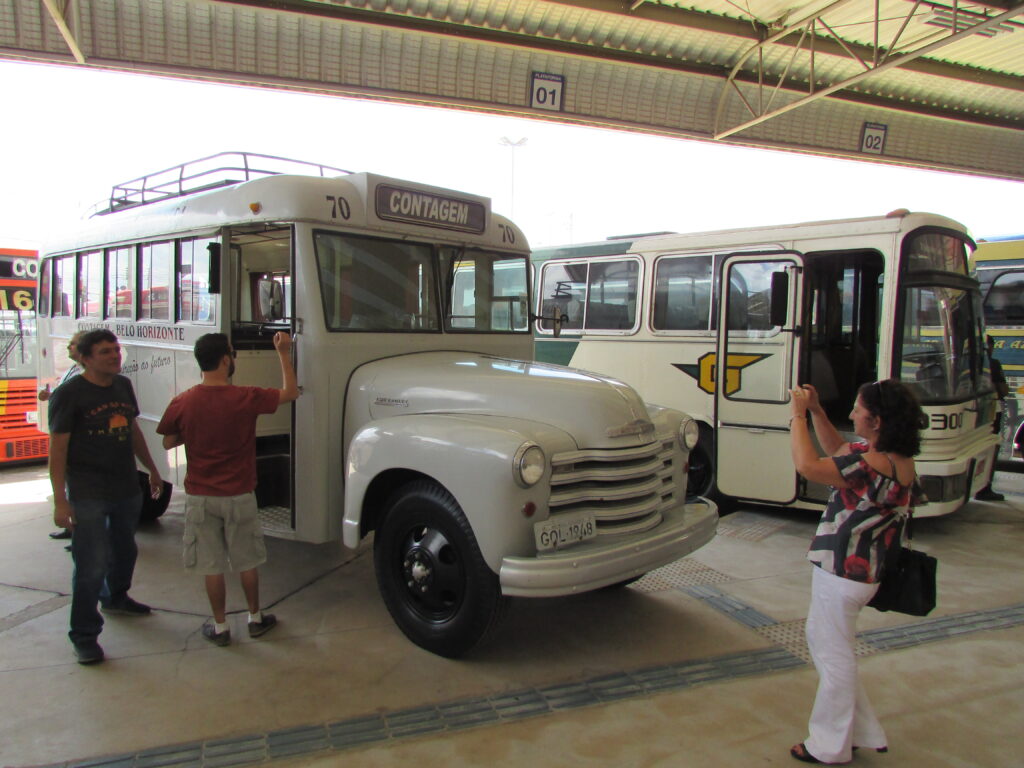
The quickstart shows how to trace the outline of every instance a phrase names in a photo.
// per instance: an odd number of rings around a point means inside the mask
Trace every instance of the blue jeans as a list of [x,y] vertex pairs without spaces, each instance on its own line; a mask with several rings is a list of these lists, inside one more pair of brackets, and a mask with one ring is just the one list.
[[111,601],[115,603],[124,599],[130,587],[138,552],[135,537],[141,509],[141,495],[137,494],[129,498],[115,501],[87,499],[70,499],[76,519],[71,543],[74,566],[72,580],[72,599],[69,636],[73,644],[95,640],[102,630],[103,619],[98,609],[98,602],[106,579]]

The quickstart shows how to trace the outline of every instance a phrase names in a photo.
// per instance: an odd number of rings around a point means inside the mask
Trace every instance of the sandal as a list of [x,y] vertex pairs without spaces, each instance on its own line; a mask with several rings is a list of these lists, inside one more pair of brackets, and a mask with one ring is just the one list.
[[818,763],[822,762],[808,752],[803,742],[798,744],[793,746],[790,751],[791,756],[800,761],[808,763]]
[[[887,753],[888,751],[887,745],[882,747],[872,748],[875,752],[880,753]],[[853,746],[852,749],[854,752],[860,748],[857,746]]]

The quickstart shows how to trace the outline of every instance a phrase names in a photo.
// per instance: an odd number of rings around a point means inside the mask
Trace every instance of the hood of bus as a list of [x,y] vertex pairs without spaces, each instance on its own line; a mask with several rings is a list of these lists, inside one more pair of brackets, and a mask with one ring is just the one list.
[[417,413],[472,414],[526,419],[558,427],[573,437],[579,448],[620,447],[650,443],[653,428],[647,408],[634,390],[620,381],[588,372],[552,365],[463,352],[423,352],[384,359],[364,365],[353,374],[349,395],[356,409],[365,407],[372,420]]

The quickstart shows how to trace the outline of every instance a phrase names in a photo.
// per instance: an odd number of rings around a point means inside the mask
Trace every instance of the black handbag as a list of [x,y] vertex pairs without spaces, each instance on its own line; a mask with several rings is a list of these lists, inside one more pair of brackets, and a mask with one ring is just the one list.
[[[937,562],[936,558],[908,546],[896,545],[887,554],[879,588],[868,605],[880,611],[894,611],[915,616],[925,616],[934,609],[936,602],[936,584]],[[908,534],[908,545],[912,539]]]

